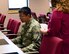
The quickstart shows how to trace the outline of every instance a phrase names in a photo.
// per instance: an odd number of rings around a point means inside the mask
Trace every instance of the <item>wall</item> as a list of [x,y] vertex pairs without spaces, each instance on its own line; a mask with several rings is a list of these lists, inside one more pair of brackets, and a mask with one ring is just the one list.
[[[6,19],[4,24],[6,28],[9,18],[14,18],[18,20],[20,20],[18,14],[8,14],[8,0],[0,0],[0,13],[4,14],[5,16],[6,14]],[[19,28],[19,30],[20,30],[20,29]]]
[[49,10],[49,5],[48,0],[30,0],[30,5],[29,5],[32,10],[33,11],[37,13],[38,16],[41,12],[42,13],[46,14]]
[[[32,11],[36,12],[37,16],[38,15],[41,13],[45,13],[45,14],[49,11],[49,7],[48,0],[30,0],[29,3],[29,5],[32,10]],[[5,22],[5,26],[7,26],[8,20],[10,17],[13,18],[18,19],[16,20],[20,20],[18,14],[8,14],[8,0],[0,0],[0,13],[2,13],[6,15],[7,16]]]

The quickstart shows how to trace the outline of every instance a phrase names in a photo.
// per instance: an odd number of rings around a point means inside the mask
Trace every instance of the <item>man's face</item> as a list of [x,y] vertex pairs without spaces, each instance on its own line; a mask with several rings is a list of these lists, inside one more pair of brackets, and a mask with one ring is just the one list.
[[20,20],[23,22],[27,22],[29,20],[29,16],[22,13],[19,13]]

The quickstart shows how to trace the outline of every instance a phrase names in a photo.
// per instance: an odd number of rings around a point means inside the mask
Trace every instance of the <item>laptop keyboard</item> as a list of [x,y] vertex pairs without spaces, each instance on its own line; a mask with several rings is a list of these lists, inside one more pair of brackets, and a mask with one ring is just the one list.
[[5,45],[9,43],[4,39],[0,39],[0,45]]

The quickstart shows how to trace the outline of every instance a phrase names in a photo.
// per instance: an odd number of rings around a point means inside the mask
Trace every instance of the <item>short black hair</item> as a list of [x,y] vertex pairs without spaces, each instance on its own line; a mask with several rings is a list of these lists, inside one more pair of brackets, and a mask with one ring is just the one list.
[[19,9],[19,13],[24,13],[26,15],[30,15],[31,17],[31,9],[28,7],[23,7]]

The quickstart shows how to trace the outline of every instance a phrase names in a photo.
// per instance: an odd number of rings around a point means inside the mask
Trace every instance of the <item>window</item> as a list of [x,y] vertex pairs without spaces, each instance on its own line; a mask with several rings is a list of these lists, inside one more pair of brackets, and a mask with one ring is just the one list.
[[16,10],[22,7],[27,6],[28,6],[28,0],[9,0],[9,10]]

